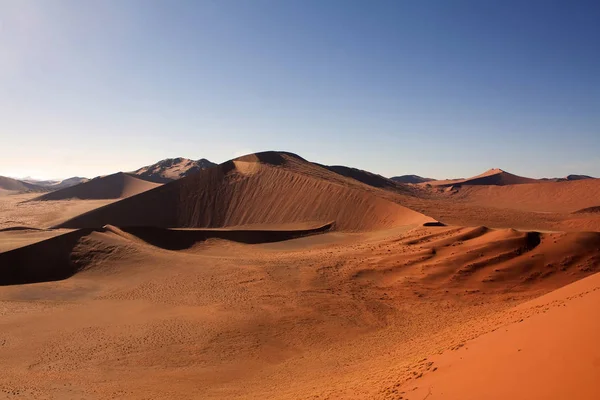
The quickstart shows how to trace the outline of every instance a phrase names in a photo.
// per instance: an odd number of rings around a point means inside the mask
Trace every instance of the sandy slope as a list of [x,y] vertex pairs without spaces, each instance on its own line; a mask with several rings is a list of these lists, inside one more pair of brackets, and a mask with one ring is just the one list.
[[522,399],[600,399],[600,347],[596,344],[600,331],[600,320],[595,317],[600,303],[600,275],[597,274],[521,305],[507,314],[507,318],[512,317],[513,321],[495,331],[465,343],[462,348],[430,358],[431,366],[422,379],[400,389],[404,399]]
[[125,173],[120,172],[118,173],[101,177],[73,186],[48,193],[35,199],[37,201],[60,200],[73,199],[73,198],[85,200],[94,199],[117,199],[126,198],[160,186],[160,184],[150,182],[137,178]]

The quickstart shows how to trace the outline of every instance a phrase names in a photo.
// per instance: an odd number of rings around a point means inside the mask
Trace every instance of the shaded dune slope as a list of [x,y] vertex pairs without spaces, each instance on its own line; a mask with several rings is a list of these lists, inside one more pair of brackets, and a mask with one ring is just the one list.
[[82,260],[73,257],[73,250],[83,237],[90,234],[93,230],[76,230],[71,232],[36,243],[5,252],[0,254],[0,285],[6,285],[32,283],[66,279],[82,268]]
[[573,213],[579,214],[586,213],[600,213],[600,206],[591,206],[593,207],[589,207],[578,210]]
[[218,230],[210,229],[172,229],[149,227],[136,227],[120,228],[109,225],[105,227],[106,230],[127,239],[139,241],[160,248],[170,250],[182,250],[187,249],[198,243],[212,238],[229,240],[240,243],[250,244],[269,243],[288,240],[304,236],[313,235],[325,232],[332,228],[332,224],[326,224],[310,229],[283,230],[249,229],[222,229]]
[[249,244],[270,243],[323,233],[331,228],[331,223],[309,229],[287,230],[262,230],[258,229],[232,230],[175,230],[149,227],[135,228],[120,228],[109,225],[100,229],[79,229],[15,249],[0,253],[0,285],[9,285],[61,280],[72,276],[81,270],[89,268],[103,260],[120,252],[133,253],[139,250],[139,245],[148,245],[165,250],[184,250],[209,239],[223,239],[235,242]]
[[355,168],[343,166],[328,166],[316,164],[338,174],[355,180],[370,186],[378,188],[402,192],[408,192],[408,189],[406,188],[400,183],[377,174]]
[[84,200],[95,199],[113,199],[126,198],[160,186],[159,184],[150,182],[137,178],[125,173],[119,172],[119,173],[97,178],[90,181],[49,193],[34,199],[38,201],[57,200],[63,200],[76,198]]
[[124,227],[138,226],[204,228],[213,228],[261,224],[274,225],[300,223],[326,224],[334,220],[336,230],[353,231],[383,229],[401,225],[422,224],[434,220],[375,194],[376,189],[334,173],[290,153],[264,152],[239,158],[138,195],[92,211],[65,222],[59,227],[78,228],[97,228],[108,224]]

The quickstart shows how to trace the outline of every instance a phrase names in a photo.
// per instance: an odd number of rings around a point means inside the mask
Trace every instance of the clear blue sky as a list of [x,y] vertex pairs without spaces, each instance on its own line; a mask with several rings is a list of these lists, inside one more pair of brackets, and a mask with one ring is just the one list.
[[169,157],[207,158],[219,163],[244,153],[266,150],[289,150],[315,162],[354,166],[387,176],[412,173],[437,178],[471,176],[493,167],[532,177],[585,173],[600,176],[600,1],[505,0],[373,1],[330,0],[98,1],[0,0],[0,175],[45,177],[91,176],[132,169]]

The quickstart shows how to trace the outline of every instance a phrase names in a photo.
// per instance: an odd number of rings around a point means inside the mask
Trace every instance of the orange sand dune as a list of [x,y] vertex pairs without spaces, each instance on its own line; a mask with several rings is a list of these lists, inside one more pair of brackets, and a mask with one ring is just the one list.
[[113,199],[126,198],[160,186],[160,184],[145,181],[125,173],[120,172],[118,173],[101,177],[70,187],[58,190],[33,199],[39,201],[76,199]]
[[434,220],[374,194],[376,189],[308,162],[297,156],[284,153],[268,152],[242,157],[225,163],[144,193],[87,213],[58,226],[68,228],[95,228],[110,224],[120,226],[191,227],[218,227],[254,224],[268,224],[272,225],[311,222],[323,224],[335,221],[335,228],[344,231],[373,230],[403,225],[422,224]]

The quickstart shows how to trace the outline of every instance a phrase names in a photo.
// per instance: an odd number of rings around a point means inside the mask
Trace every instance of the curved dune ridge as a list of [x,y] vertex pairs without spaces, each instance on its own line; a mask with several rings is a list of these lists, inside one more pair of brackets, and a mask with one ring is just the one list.
[[518,176],[496,168],[495,169],[491,169],[479,175],[466,179],[444,180],[425,182],[429,185],[442,187],[447,186],[464,186],[491,185],[501,186],[508,185],[514,185],[532,183],[537,183],[541,182],[540,180]]
[[122,172],[101,177],[70,187],[58,190],[33,199],[39,201],[75,199],[87,200],[94,199],[113,199],[126,198],[160,186],[160,184],[146,181]]
[[282,224],[307,223],[324,224],[335,220],[335,229],[345,231],[356,231],[382,229],[403,225],[421,224],[435,222],[430,218],[377,195],[377,189],[337,174],[290,153],[266,152],[241,157],[157,188],[89,212],[62,223],[59,227],[70,228],[97,228],[108,224],[124,227],[138,226],[204,228],[265,224],[275,226]]
[[66,232],[49,232],[53,237],[40,236],[39,241],[6,251],[0,251],[0,264],[3,268],[0,272],[0,285],[10,285],[62,280],[70,277],[100,260],[112,255],[116,252],[126,253],[132,251],[131,245],[145,245],[164,250],[184,250],[209,239],[223,239],[234,242],[250,244],[269,243],[288,240],[311,235],[321,234],[331,229],[332,223],[310,228],[273,230],[263,229],[220,229],[216,230],[206,229],[175,230],[149,227],[133,228],[120,228],[108,225],[100,229],[78,229]]

